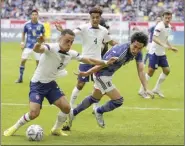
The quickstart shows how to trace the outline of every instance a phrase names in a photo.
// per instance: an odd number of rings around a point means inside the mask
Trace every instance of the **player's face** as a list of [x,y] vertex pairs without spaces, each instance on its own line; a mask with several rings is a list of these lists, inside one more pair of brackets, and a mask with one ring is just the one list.
[[91,13],[90,18],[91,25],[94,27],[98,27],[98,26],[100,22],[101,17],[99,13]]
[[72,45],[74,40],[74,36],[69,34],[65,34],[64,36],[61,36],[60,40],[59,38],[59,42],[60,48],[63,50],[61,51],[68,52],[69,51]]
[[163,21],[165,25],[168,25],[170,22],[172,18],[172,15],[164,15],[163,17]]
[[37,12],[33,12],[31,15],[31,19],[33,22],[37,22],[38,20],[38,13]]
[[130,50],[132,54],[132,55],[136,56],[142,49],[144,46],[144,44],[136,41],[134,42],[130,45]]

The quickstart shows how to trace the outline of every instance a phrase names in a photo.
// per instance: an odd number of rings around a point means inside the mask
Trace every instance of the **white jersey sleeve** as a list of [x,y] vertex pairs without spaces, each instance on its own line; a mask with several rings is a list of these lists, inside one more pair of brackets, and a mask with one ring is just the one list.
[[79,62],[82,58],[83,57],[79,54],[81,53],[78,53],[78,52],[74,50],[70,50],[69,53],[72,57],[73,60],[78,60]]
[[152,35],[156,36],[159,36],[163,28],[163,27],[162,23],[158,23],[155,28],[154,30],[154,34]]
[[57,43],[45,43],[47,44],[43,44],[44,50],[45,48],[45,53],[52,52],[58,52],[59,50],[59,44]]
[[83,35],[84,30],[85,26],[84,24],[82,25],[81,25],[74,29],[73,32],[77,35]]
[[112,40],[107,29],[105,29],[104,42],[108,42]]

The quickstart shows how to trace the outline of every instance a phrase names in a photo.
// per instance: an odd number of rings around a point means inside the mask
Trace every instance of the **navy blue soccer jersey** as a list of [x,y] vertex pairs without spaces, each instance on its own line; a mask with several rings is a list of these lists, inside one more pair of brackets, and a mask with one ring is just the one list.
[[151,44],[152,41],[154,32],[156,25],[149,28],[149,41]]
[[97,76],[111,76],[123,65],[124,65],[132,60],[134,60],[134,59],[138,62],[142,62],[142,53],[140,52],[136,55],[138,56],[133,56],[130,51],[130,47],[129,49],[130,44],[129,43],[125,43],[127,44],[116,45],[111,48],[103,57],[104,60],[108,60],[112,57],[117,57],[119,58],[114,64],[110,65],[109,66],[102,69],[95,74]]
[[25,23],[23,32],[27,34],[26,45],[25,43],[25,48],[29,48],[31,49],[33,48],[35,43],[36,43],[37,39],[39,36],[44,34],[45,32],[44,26],[40,23],[39,22],[35,23],[35,24],[30,21],[26,22],[28,23]]

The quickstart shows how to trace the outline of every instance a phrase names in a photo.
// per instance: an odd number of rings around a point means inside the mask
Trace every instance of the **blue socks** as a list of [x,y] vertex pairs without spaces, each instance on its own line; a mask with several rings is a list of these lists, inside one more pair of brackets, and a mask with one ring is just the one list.
[[25,67],[24,66],[20,66],[20,75],[19,80],[22,80],[23,79],[23,75]]
[[74,116],[76,116],[78,114],[82,111],[86,109],[92,105],[94,103],[100,102],[99,101],[99,99],[96,99],[91,96],[86,97],[74,110],[73,108],[73,111]]
[[105,113],[103,112],[108,112],[113,110],[119,107],[123,104],[123,97],[119,98],[121,99],[113,100],[111,100],[106,103],[103,105],[97,108],[97,112],[101,114]]

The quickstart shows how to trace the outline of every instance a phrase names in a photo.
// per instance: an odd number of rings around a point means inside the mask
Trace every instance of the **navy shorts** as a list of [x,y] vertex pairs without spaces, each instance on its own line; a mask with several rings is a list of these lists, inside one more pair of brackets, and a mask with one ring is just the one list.
[[147,61],[149,58],[149,53],[146,53],[144,60],[144,64],[146,65]]
[[44,99],[44,97],[46,97],[49,103],[52,104],[62,96],[66,95],[60,90],[60,89],[55,81],[52,81],[48,83],[35,82],[34,84],[34,82],[30,82],[30,87],[29,98],[30,102],[38,103],[38,104],[42,105],[42,103]]
[[[80,64],[79,67],[79,71],[85,72],[92,68],[93,66],[94,68],[94,65],[84,64]],[[87,77],[82,77],[78,76],[78,80],[84,82],[89,82],[90,77],[92,82],[93,80],[93,75],[91,75]]]
[[154,68],[152,69],[156,69],[159,67],[157,66],[164,67],[169,67],[169,66],[166,55],[161,56],[157,56],[154,52],[154,54],[149,54],[149,67]]

